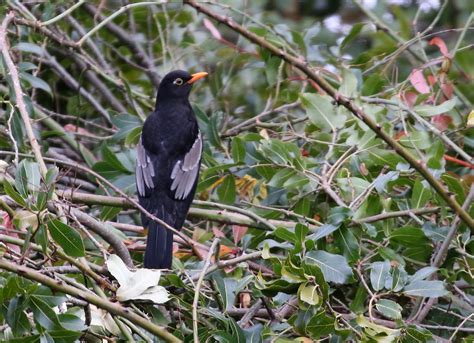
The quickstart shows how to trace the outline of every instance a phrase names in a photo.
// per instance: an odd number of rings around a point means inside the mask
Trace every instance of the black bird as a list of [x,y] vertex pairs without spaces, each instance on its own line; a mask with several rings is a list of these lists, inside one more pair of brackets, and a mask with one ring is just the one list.
[[[185,71],[177,70],[169,73],[162,79],[158,91],[155,110],[145,121],[140,140],[137,147],[136,174],[136,180],[139,202],[146,210],[176,229],[180,230],[184,222],[195,193],[200,167],[202,149],[203,145],[201,135],[196,118],[188,99],[193,83],[208,74],[204,72],[190,74]],[[148,234],[144,262],[145,268],[162,269],[171,267],[172,253],[173,233],[161,225],[142,214],[142,225],[148,229]]]

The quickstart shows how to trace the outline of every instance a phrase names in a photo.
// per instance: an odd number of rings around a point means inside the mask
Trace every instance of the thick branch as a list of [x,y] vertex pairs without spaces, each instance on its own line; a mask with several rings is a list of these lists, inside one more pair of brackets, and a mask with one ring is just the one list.
[[120,238],[114,234],[111,230],[107,229],[103,224],[87,214],[75,208],[70,208],[72,213],[79,221],[105,240],[106,242],[110,244],[114,251],[124,262],[128,266],[133,268],[133,262],[127,248]]

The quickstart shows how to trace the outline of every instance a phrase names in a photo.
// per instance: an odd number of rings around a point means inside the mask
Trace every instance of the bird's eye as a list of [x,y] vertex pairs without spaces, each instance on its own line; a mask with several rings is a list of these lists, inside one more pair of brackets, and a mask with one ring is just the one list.
[[183,79],[179,78],[178,78],[176,79],[175,79],[173,83],[179,86],[183,84]]

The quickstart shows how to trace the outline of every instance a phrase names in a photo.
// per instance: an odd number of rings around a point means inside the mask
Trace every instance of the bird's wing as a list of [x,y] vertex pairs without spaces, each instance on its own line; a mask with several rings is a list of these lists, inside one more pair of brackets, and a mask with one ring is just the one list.
[[142,143],[142,139],[140,138],[137,148],[136,174],[136,182],[139,195],[143,197],[145,196],[145,187],[149,189],[154,188],[153,176],[155,176],[155,172],[153,164],[150,157],[147,152]]
[[171,174],[171,178],[173,181],[170,189],[175,192],[175,199],[184,199],[189,195],[194,185],[198,175],[200,160],[201,160],[202,146],[202,138],[199,131],[197,137],[189,151],[185,154],[184,158],[178,160],[174,166]]

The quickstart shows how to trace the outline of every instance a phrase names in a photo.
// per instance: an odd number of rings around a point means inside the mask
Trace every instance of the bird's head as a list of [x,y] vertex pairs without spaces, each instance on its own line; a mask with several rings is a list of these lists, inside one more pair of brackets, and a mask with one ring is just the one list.
[[185,71],[180,70],[176,70],[167,74],[162,80],[159,87],[158,96],[158,101],[167,99],[172,98],[187,98],[194,82],[208,75],[206,72],[202,72],[191,74]]

